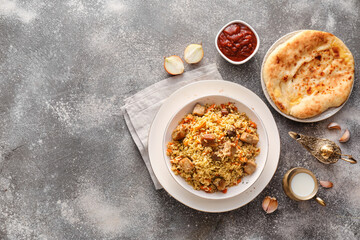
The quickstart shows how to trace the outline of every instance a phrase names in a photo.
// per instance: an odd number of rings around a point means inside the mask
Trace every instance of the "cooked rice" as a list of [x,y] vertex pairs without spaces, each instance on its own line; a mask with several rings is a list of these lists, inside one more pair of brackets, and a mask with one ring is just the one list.
[[[226,188],[223,192],[225,193],[228,187],[236,185],[240,183],[242,177],[246,175],[244,171],[244,166],[247,161],[251,160],[255,161],[255,157],[260,153],[260,149],[255,146],[257,144],[251,144],[243,142],[239,139],[242,133],[245,132],[258,136],[256,124],[249,119],[245,113],[239,113],[233,103],[229,103],[218,105],[206,105],[206,112],[202,117],[191,114],[187,114],[179,124],[186,128],[187,132],[185,138],[179,141],[173,140],[167,144],[167,155],[171,158],[172,170],[177,175],[181,175],[195,190],[203,190],[206,192],[214,192],[218,190],[214,184],[214,179],[219,178],[224,179],[226,183]],[[208,147],[202,145],[201,138],[201,134],[215,134],[218,147]],[[236,145],[236,152],[230,157],[220,154],[225,142],[230,141]],[[186,157],[192,161],[194,168],[191,172],[185,172],[179,164],[179,161]],[[219,152],[222,161],[214,161],[212,158],[212,152]],[[227,130],[230,130],[236,126],[236,136],[231,137],[227,136]],[[224,107],[230,111],[228,115],[222,116],[221,111]]]

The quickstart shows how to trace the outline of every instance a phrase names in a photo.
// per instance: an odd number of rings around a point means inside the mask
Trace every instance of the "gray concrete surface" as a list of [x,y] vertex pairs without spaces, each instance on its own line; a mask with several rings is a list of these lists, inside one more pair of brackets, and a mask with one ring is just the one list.
[[[279,127],[282,147],[278,170],[270,183],[256,199],[244,207],[227,213],[211,214],[190,209],[169,196],[164,190],[156,191],[138,151],[130,136],[120,111],[124,98],[168,76],[163,69],[163,55],[181,54],[187,44],[202,41],[206,54],[200,66],[216,62],[223,78],[241,84],[255,92],[265,101],[260,84],[260,66],[266,51],[277,38],[291,31],[302,29],[317,29],[332,32],[343,40],[352,52],[357,63],[360,59],[359,1],[160,1],[76,0],[32,0],[26,1],[0,0],[0,239],[359,239],[360,225],[360,165],[352,165],[342,162],[329,166],[317,162],[286,134],[290,130],[325,137],[336,140],[341,133],[326,131],[326,125],[333,120],[352,131],[351,141],[342,145],[344,151],[360,158],[359,149],[360,94],[358,70],[352,95],[343,109],[331,119],[312,124],[302,124],[290,121],[271,109]],[[221,26],[234,19],[241,19],[251,24],[261,37],[261,46],[254,59],[242,66],[233,66],[221,58],[214,47],[214,38]],[[304,166],[314,171],[318,178],[334,181],[334,189],[320,189],[319,194],[329,204],[323,208],[312,201],[298,203],[288,199],[282,191],[281,180],[285,172],[293,166]],[[274,213],[266,216],[261,207],[261,201],[267,194],[279,199],[279,209]],[[186,70],[198,67],[186,66]]]

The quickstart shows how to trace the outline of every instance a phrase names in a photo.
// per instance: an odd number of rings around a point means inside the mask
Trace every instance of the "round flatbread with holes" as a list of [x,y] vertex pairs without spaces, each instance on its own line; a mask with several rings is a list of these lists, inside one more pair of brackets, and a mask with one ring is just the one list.
[[306,30],[297,34],[276,48],[265,61],[263,71],[263,78],[270,96],[278,108],[286,114],[302,119],[313,117],[332,107],[338,107],[346,101],[350,94],[354,79],[354,60],[352,54],[343,42],[338,38],[330,33],[320,31]]

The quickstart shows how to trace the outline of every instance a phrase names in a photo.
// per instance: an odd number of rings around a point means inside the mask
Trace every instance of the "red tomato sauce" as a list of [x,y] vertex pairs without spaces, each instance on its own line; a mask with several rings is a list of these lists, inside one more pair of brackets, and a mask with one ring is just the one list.
[[236,61],[242,61],[251,55],[255,51],[257,44],[257,40],[255,35],[251,29],[245,25],[240,23],[234,23],[227,26],[220,34],[217,41],[218,46],[220,50],[225,56],[231,60]]

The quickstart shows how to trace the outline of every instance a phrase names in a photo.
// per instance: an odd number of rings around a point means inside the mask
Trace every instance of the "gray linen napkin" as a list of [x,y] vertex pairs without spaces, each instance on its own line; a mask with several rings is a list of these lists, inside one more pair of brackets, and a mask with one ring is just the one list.
[[152,170],[148,154],[148,143],[147,143],[150,127],[155,116],[163,102],[176,90],[190,83],[203,80],[221,80],[222,78],[218,71],[215,63],[184,73],[184,74],[168,78],[156,83],[125,99],[125,104],[121,109],[123,112],[126,123],[133,139],[138,148],[143,159],[147,167],[153,181],[156,189],[161,189],[162,187]]

